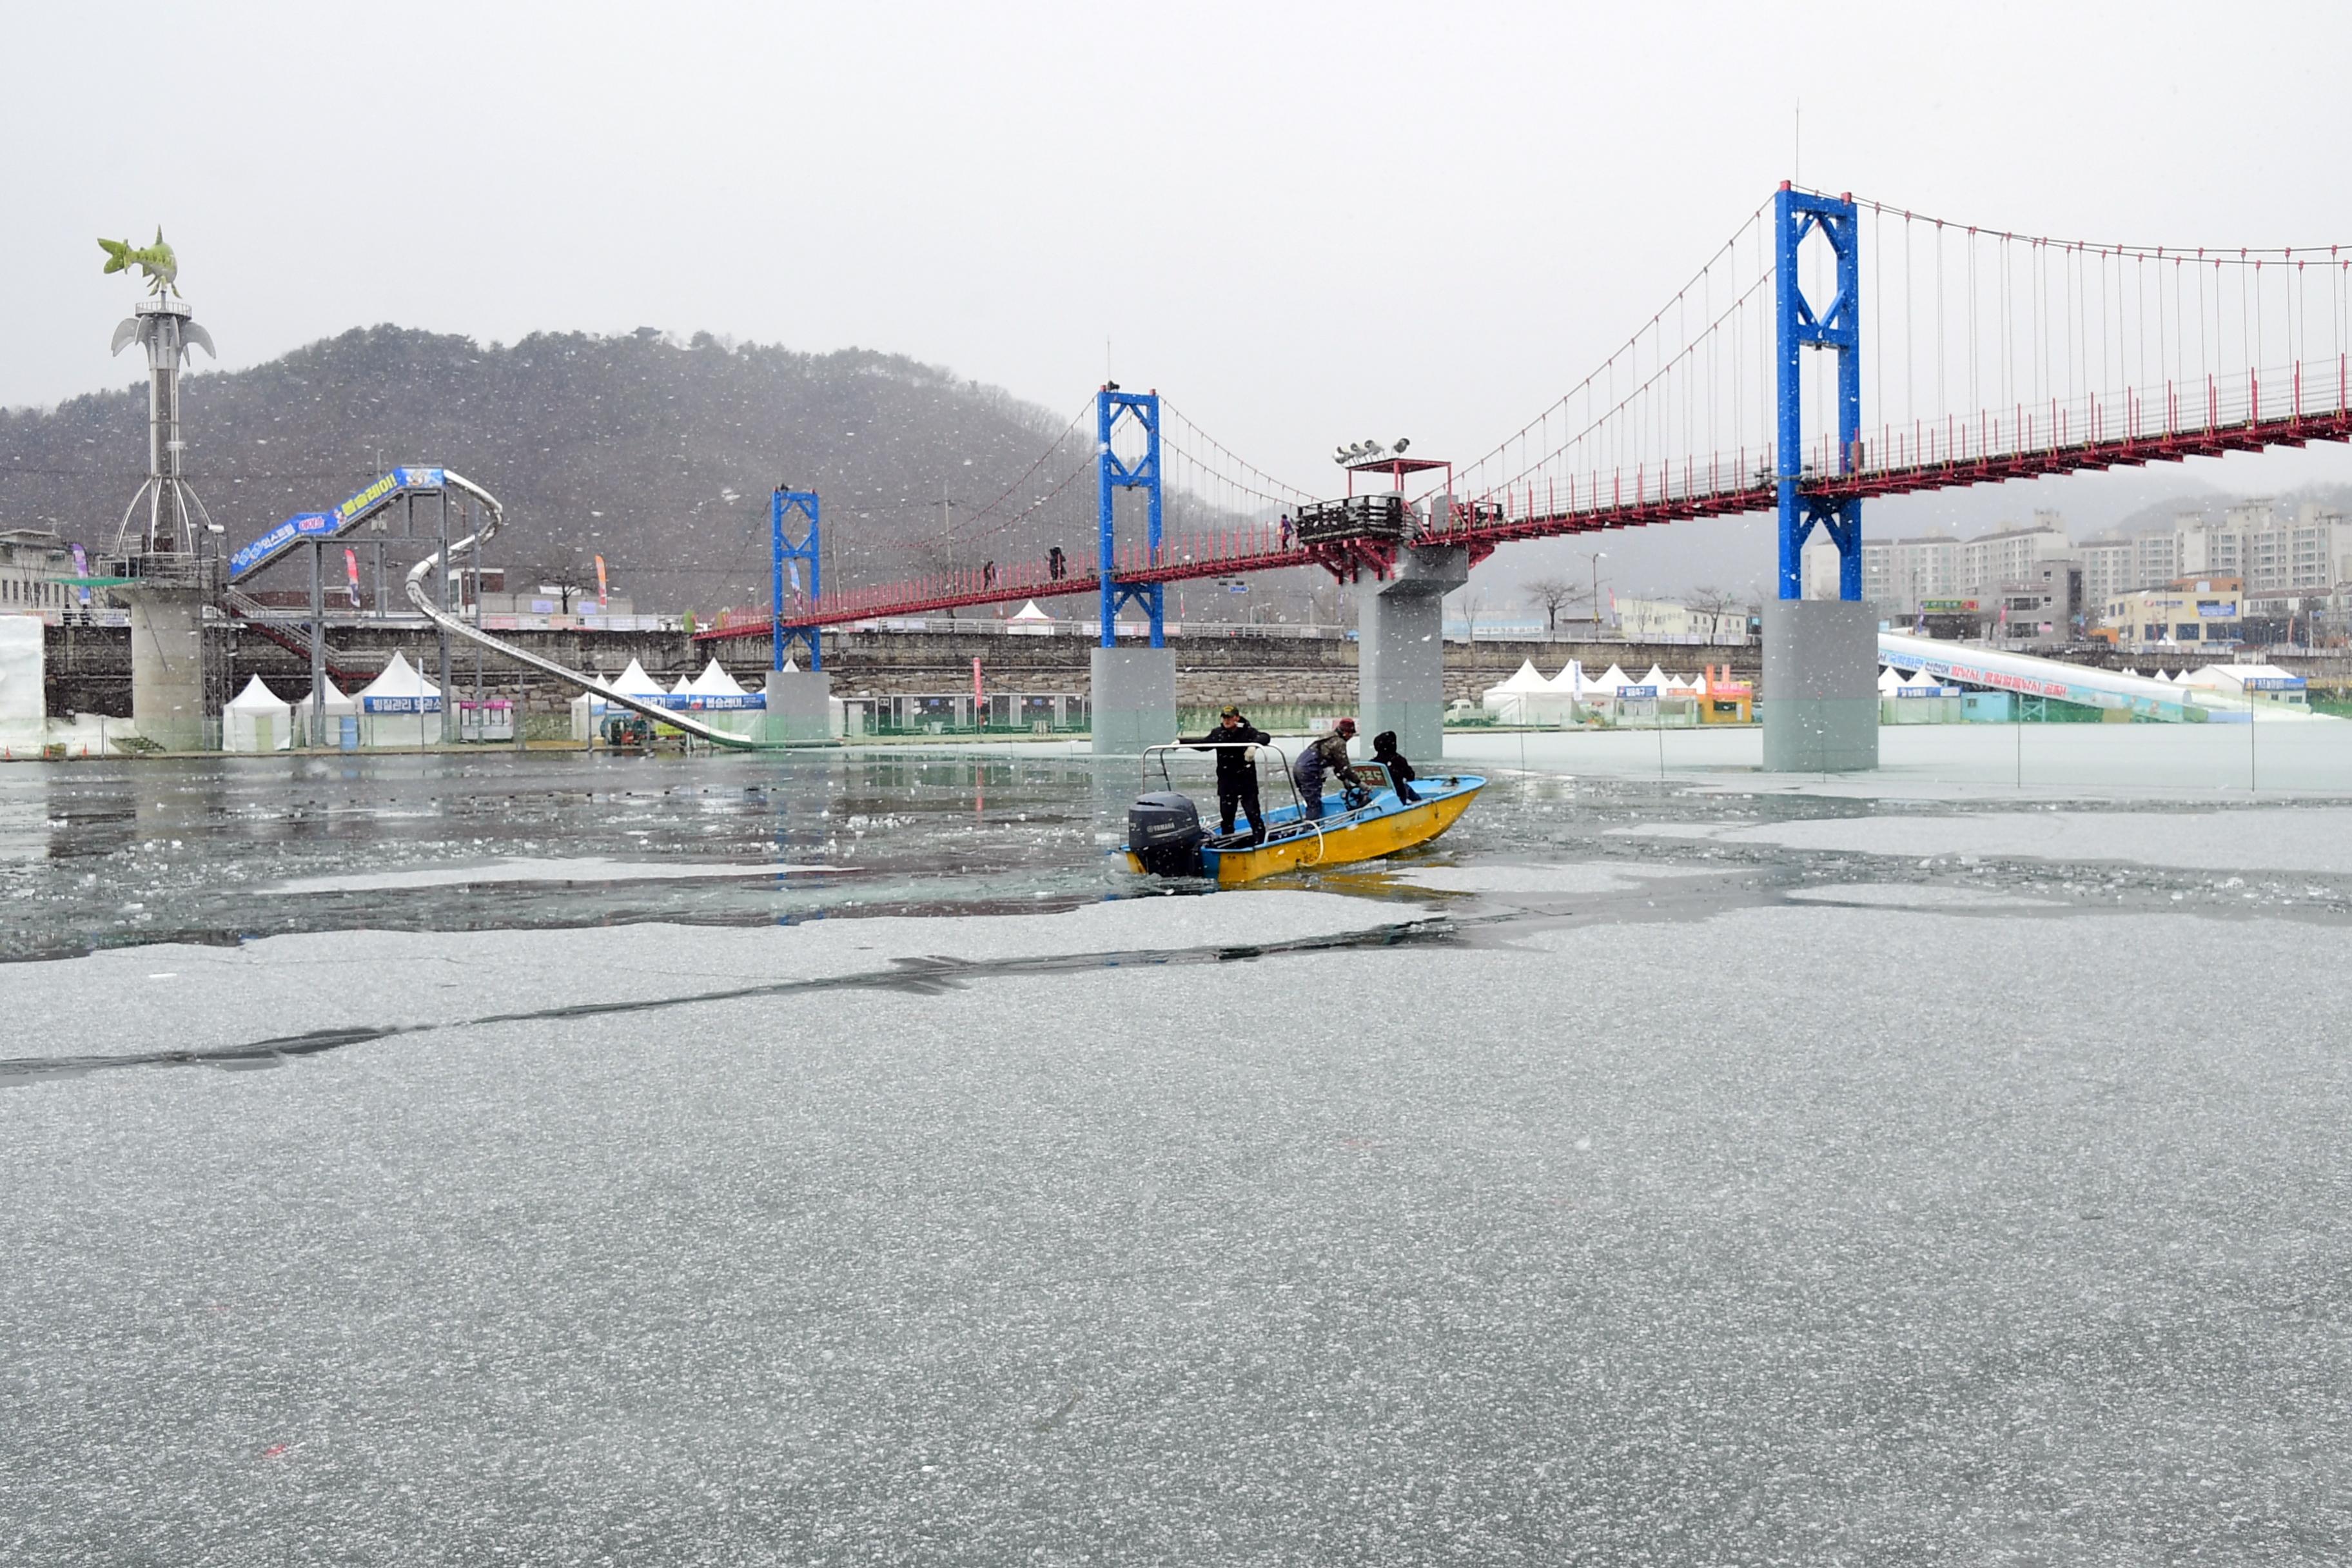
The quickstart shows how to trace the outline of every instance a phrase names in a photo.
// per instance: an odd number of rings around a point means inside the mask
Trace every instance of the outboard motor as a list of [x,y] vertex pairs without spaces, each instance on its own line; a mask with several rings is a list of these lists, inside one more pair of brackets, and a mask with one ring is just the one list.
[[1157,875],[1195,877],[1206,875],[1201,847],[1205,837],[1194,801],[1181,793],[1165,792],[1141,795],[1129,810],[1129,848],[1147,872]]

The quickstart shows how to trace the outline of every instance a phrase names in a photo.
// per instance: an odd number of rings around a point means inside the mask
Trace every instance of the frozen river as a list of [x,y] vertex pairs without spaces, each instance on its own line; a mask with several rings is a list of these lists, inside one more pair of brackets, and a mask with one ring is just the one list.
[[2139,727],[1898,736],[1870,779],[1763,778],[1725,736],[1481,737],[1462,749],[1497,780],[1454,835],[1413,858],[1237,892],[1166,897],[1105,862],[1135,770],[1038,748],[679,760],[538,754],[0,767],[0,1055],[1,1563],[2330,1563],[2352,1559],[2352,752],[2333,725],[2284,726],[2233,780],[2248,736]]

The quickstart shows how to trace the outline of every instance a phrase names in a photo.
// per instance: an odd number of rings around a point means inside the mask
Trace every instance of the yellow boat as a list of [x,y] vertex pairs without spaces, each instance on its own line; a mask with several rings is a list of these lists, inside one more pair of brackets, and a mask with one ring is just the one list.
[[[1281,873],[1376,859],[1439,837],[1461,816],[1487,781],[1482,776],[1454,773],[1414,779],[1415,801],[1402,803],[1381,763],[1358,763],[1349,764],[1362,784],[1338,802],[1327,800],[1320,818],[1307,817],[1302,801],[1267,811],[1265,837],[1259,843],[1246,830],[1221,836],[1203,832],[1194,802],[1171,789],[1142,795],[1130,809],[1127,862],[1132,871],[1166,876],[1213,878],[1222,888],[1237,886]],[[1193,748],[1155,746],[1145,752],[1147,773],[1156,754],[1166,783],[1166,752]],[[1283,777],[1291,779],[1288,763],[1277,747],[1266,747],[1283,761]]]

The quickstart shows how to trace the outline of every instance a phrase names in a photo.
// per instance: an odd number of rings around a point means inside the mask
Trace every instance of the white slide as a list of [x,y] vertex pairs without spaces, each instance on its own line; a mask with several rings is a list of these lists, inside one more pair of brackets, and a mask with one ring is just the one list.
[[[432,622],[447,631],[517,662],[551,675],[612,704],[625,708],[715,745],[740,750],[769,750],[767,743],[716,728],[695,717],[667,709],[646,698],[626,694],[549,658],[507,644],[434,605],[425,580],[442,558],[439,552],[425,557],[409,571],[405,588],[411,603]],[[485,521],[478,532],[450,542],[446,549],[451,561],[491,539],[502,520],[502,510],[488,492],[452,470],[443,469],[440,475],[446,486],[475,498],[485,508]]]
[[2210,712],[2246,713],[2251,704],[2243,697],[2010,652],[2002,652],[1972,644],[1945,642],[1882,631],[1878,635],[1878,661],[1894,668],[1920,670],[1943,681],[2053,699],[2091,708],[2119,709],[2160,721],[2199,722]]

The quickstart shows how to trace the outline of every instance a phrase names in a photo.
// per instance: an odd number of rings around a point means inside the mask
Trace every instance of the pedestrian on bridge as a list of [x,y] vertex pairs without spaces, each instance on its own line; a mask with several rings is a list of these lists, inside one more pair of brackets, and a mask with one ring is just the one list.
[[1049,549],[1046,556],[1050,581],[1061,581],[1066,576],[1066,558],[1062,547],[1055,546]]

